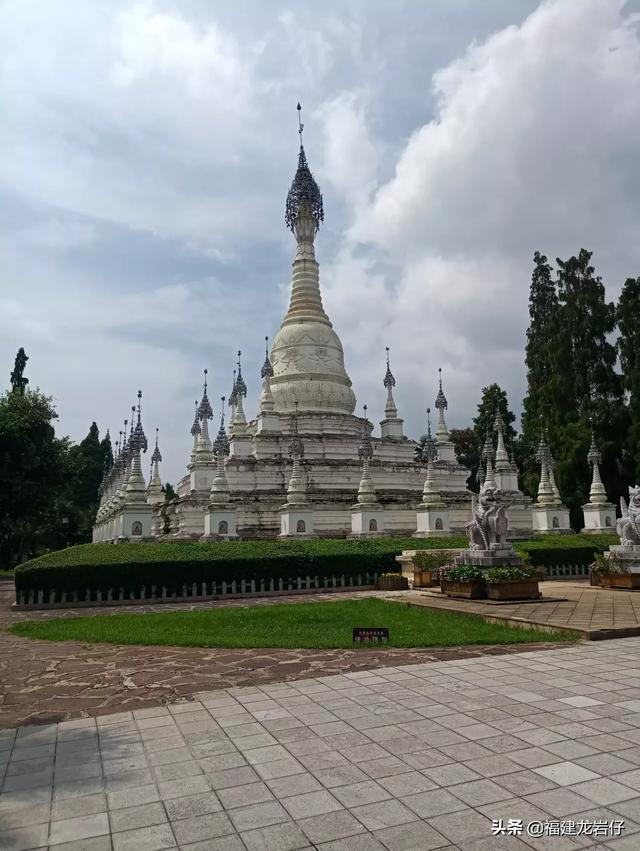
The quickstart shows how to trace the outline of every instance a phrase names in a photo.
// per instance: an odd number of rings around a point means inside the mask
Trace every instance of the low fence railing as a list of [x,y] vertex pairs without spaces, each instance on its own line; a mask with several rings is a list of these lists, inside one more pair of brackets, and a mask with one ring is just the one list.
[[83,594],[74,591],[44,590],[21,591],[16,593],[15,608],[52,608],[92,606],[137,605],[147,602],[180,602],[203,601],[231,597],[280,595],[292,593],[308,593],[328,591],[371,590],[375,588],[378,576],[377,572],[361,574],[356,576],[300,577],[289,579],[234,580],[230,582],[205,582],[183,585],[180,590],[169,591],[166,586],[142,586],[138,589],[110,588],[105,591],[88,589]]
[[555,578],[559,579],[566,578],[589,578],[589,565],[583,564],[559,564],[545,566],[548,578]]

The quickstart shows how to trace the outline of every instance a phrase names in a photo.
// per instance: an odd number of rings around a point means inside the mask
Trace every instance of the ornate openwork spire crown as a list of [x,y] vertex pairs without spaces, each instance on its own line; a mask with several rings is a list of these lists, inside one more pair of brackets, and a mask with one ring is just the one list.
[[301,104],[297,103],[300,141],[300,147],[298,159],[298,167],[286,199],[285,216],[285,221],[288,228],[294,231],[294,223],[303,209],[315,222],[315,230],[317,231],[320,223],[324,217],[322,195],[316,182],[309,169],[302,141],[302,134],[304,127],[301,121]]
[[162,462],[162,457],[161,453],[159,449],[158,440],[158,435],[160,429],[156,428],[156,432],[155,447],[151,457],[151,463],[158,463]]
[[237,373],[237,377],[235,381],[236,399],[236,403],[237,405],[237,400],[240,395],[246,399],[247,393],[247,388],[241,373],[241,350],[238,350],[237,354],[238,358],[237,365],[238,368]]
[[230,448],[229,440],[224,425],[224,407],[225,397],[221,396],[221,414],[219,431],[213,444],[213,448],[217,456],[221,455],[225,456],[229,454]]
[[371,460],[373,456],[373,449],[370,435],[371,433],[371,425],[368,420],[367,413],[367,406],[366,403],[363,407],[364,413],[364,419],[361,439],[358,450],[358,457],[362,460]]
[[443,391],[442,382],[442,369],[440,368],[438,369],[439,375],[439,390],[435,402],[435,408],[438,409],[441,414],[448,408],[448,403],[445,395]]
[[[141,423],[141,407],[142,391],[139,389],[137,396],[138,400],[137,411],[137,422],[131,433],[130,438],[131,449],[134,451],[141,451],[146,452],[148,447],[148,442]],[[136,411],[135,405],[131,411]]]
[[383,380],[383,384],[385,388],[393,387],[396,385],[396,381],[390,369],[390,361],[389,354],[390,350],[388,346],[386,348],[386,372]]
[[602,457],[595,440],[595,436],[593,422],[591,419],[591,441],[587,457],[588,462],[592,465],[600,464],[602,460]]
[[265,360],[260,373],[262,379],[269,378],[273,377],[274,373],[273,367],[270,360],[269,356],[268,341],[268,336],[265,336]]
[[208,370],[204,369],[204,379],[203,394],[201,402],[198,408],[198,417],[202,422],[206,419],[209,420],[213,418],[213,411],[208,398],[207,391],[207,380]]
[[195,410],[194,421],[190,430],[191,435],[195,438],[201,433],[201,429],[199,421],[198,410],[199,405],[197,400],[195,400]]
[[234,407],[236,405],[237,401],[236,373],[235,368],[233,371],[233,375],[232,390],[228,398],[228,403],[230,407]]
[[436,455],[437,453],[436,442],[432,436],[430,415],[431,409],[427,407],[427,433],[424,444],[423,453],[423,460],[428,462],[435,460]]
[[292,421],[291,439],[289,445],[289,457],[301,459],[304,455],[304,446],[298,431],[298,403],[296,400],[295,405],[295,412]]

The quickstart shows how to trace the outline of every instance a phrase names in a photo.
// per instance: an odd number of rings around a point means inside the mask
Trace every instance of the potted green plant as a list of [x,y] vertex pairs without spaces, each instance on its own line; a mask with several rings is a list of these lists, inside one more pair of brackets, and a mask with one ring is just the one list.
[[[428,551],[415,552],[413,557],[414,573],[413,583],[414,587],[430,587],[439,585],[439,577],[441,568],[446,567],[446,563],[451,557],[451,552],[446,552],[432,553]],[[451,562],[448,567],[454,567]]]
[[[629,590],[640,590],[640,574],[631,572],[629,566],[621,560],[611,556],[607,558],[600,554],[590,566],[590,572],[591,584],[599,584],[604,588],[614,588]],[[593,581],[594,576],[597,581]]]
[[376,589],[381,590],[404,590],[408,589],[408,580],[400,573],[383,573],[378,576]]
[[535,569],[528,566],[508,566],[489,569],[485,571],[485,577],[487,584],[487,595],[489,599],[498,600],[512,600],[535,599],[540,597],[539,583]]
[[440,577],[441,591],[449,597],[460,597],[470,599],[481,599],[486,597],[486,586],[484,573],[479,567],[464,565],[449,568],[441,571]]

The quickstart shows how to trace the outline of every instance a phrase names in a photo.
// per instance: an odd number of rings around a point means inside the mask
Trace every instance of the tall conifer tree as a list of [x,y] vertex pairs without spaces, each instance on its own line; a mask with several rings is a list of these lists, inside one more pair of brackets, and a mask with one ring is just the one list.
[[618,349],[623,376],[624,387],[628,395],[629,430],[624,446],[623,473],[629,483],[636,481],[640,475],[640,277],[626,279],[619,299],[616,313],[619,331]]
[[554,371],[553,345],[558,323],[558,298],[556,286],[547,257],[536,251],[534,255],[534,268],[531,282],[529,302],[530,325],[527,331],[526,358],[528,392],[523,402],[522,428],[524,448],[533,456],[539,440],[540,417],[543,410],[549,407],[550,381]]

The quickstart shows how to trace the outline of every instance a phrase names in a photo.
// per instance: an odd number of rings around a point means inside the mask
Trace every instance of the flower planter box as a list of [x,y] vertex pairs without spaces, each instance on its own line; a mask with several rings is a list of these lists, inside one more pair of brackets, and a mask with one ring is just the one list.
[[623,574],[623,573],[600,574],[600,581],[601,587],[608,588],[617,588],[631,590],[640,590],[640,574],[636,573]]
[[431,570],[415,570],[414,573],[413,583],[414,587],[430,587],[438,584],[437,573]]
[[485,580],[462,581],[441,579],[441,591],[448,596],[453,597],[458,597],[470,599],[481,599],[486,598],[487,594]]
[[408,590],[408,579],[399,573],[398,575],[386,576],[382,576],[378,578],[376,586],[378,590]]
[[536,599],[540,597],[539,585],[537,577],[530,579],[520,579],[497,582],[487,582],[487,595],[489,599],[496,600],[517,600]]

